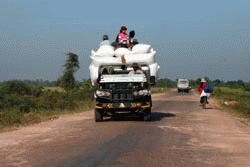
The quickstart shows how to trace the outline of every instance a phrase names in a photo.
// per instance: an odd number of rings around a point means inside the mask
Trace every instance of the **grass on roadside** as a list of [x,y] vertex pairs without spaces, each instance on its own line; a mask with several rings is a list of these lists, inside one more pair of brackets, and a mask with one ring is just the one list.
[[239,88],[237,89],[230,88],[226,87],[217,87],[214,92],[215,97],[222,100],[223,101],[222,104],[224,107],[228,107],[232,108],[237,111],[249,117],[250,115],[250,92]]
[[65,92],[65,90],[61,87],[50,87],[46,86],[48,87],[43,87],[43,91],[52,91]]
[[91,84],[90,80],[86,80],[70,91],[66,91],[62,88],[58,87],[43,87],[35,85],[21,81],[7,81],[0,84],[0,128],[22,125],[26,125],[31,123],[35,123],[39,122],[56,117],[61,114],[76,112],[87,110],[93,107],[94,105],[93,93],[95,89]]
[[165,93],[168,89],[169,91],[169,88],[155,87],[154,86],[151,90],[151,92],[152,94],[157,93]]
[[41,110],[33,111],[28,113],[22,112],[17,108],[13,109],[7,109],[3,111],[0,111],[0,130],[1,132],[4,128],[9,127],[24,125],[30,125],[28,124],[38,123],[42,121],[48,120],[56,118],[61,115],[70,113],[74,113],[86,111],[91,109],[94,107],[94,103],[93,99],[91,102],[90,100],[88,101],[80,102],[80,104],[78,104],[78,107],[72,110],[66,109],[62,110],[58,109],[54,110]]

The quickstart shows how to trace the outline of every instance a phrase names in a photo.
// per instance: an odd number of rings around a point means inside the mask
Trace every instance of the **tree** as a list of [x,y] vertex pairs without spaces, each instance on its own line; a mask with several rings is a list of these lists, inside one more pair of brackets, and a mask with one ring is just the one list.
[[212,85],[215,86],[224,86],[224,81],[219,79],[216,79],[212,81]]
[[246,83],[245,84],[244,88],[245,90],[246,91],[250,91],[250,82]]
[[176,87],[176,83],[177,85],[176,81],[172,81],[171,79],[165,78],[161,78],[163,79],[159,79],[157,82],[157,85],[155,86],[162,87],[168,87],[172,88]]
[[74,77],[74,73],[80,68],[78,59],[78,55],[75,54],[71,52],[70,52],[66,54],[66,61],[64,65],[64,72],[62,77],[61,80],[62,87],[67,91],[71,90],[76,87],[76,82]]

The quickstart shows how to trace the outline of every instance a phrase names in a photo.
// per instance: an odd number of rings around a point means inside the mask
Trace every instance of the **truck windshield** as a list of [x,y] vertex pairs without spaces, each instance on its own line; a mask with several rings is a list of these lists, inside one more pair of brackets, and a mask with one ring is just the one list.
[[[101,67],[99,73],[101,75],[111,75],[128,74],[132,74],[130,73],[134,70],[133,69],[131,65],[105,65]],[[141,65],[140,69],[137,70],[142,72],[140,72],[141,75],[141,73],[146,75],[146,76],[150,74],[149,67],[146,65]]]
[[188,84],[188,81],[179,81],[179,84]]
[[106,75],[102,75],[101,78],[100,83],[109,83],[126,82],[146,82],[146,78],[145,74],[104,74]]

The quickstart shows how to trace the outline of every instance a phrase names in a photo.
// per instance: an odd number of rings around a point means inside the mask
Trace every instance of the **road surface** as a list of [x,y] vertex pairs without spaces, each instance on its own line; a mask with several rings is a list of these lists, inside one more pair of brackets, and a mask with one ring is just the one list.
[[250,166],[250,130],[249,126],[243,123],[228,112],[217,110],[214,104],[210,104],[210,108],[205,110],[201,109],[198,102],[199,97],[195,94],[179,94],[173,91],[165,94],[157,94],[153,96],[153,122],[143,122],[136,118],[113,118],[100,123],[93,122],[93,111],[69,115],[62,116],[58,119],[40,123],[27,127],[23,127],[13,131],[0,133],[0,166],[35,166],[39,167],[58,166],[85,166],[89,167],[94,166],[143,166],[186,167],[191,166],[198,167],[215,166],[213,167],[233,166],[237,167]]

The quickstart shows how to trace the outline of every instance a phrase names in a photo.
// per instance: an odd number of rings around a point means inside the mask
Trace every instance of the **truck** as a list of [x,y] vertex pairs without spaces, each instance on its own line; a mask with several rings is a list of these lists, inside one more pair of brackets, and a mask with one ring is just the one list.
[[151,87],[154,83],[155,78],[150,77],[150,69],[148,65],[144,64],[140,64],[140,68],[143,73],[137,74],[133,74],[129,73],[133,70],[132,64],[116,64],[112,65],[103,65],[99,68],[95,94],[96,105],[95,106],[95,121],[98,122],[103,121],[104,117],[111,116],[119,114],[120,115],[126,113],[130,114],[134,114],[142,117],[144,121],[151,121],[151,109],[152,105],[151,92]]
[[178,79],[177,84],[177,89],[178,93],[183,92],[189,93],[189,92],[191,88],[189,85],[189,80],[187,79]]

